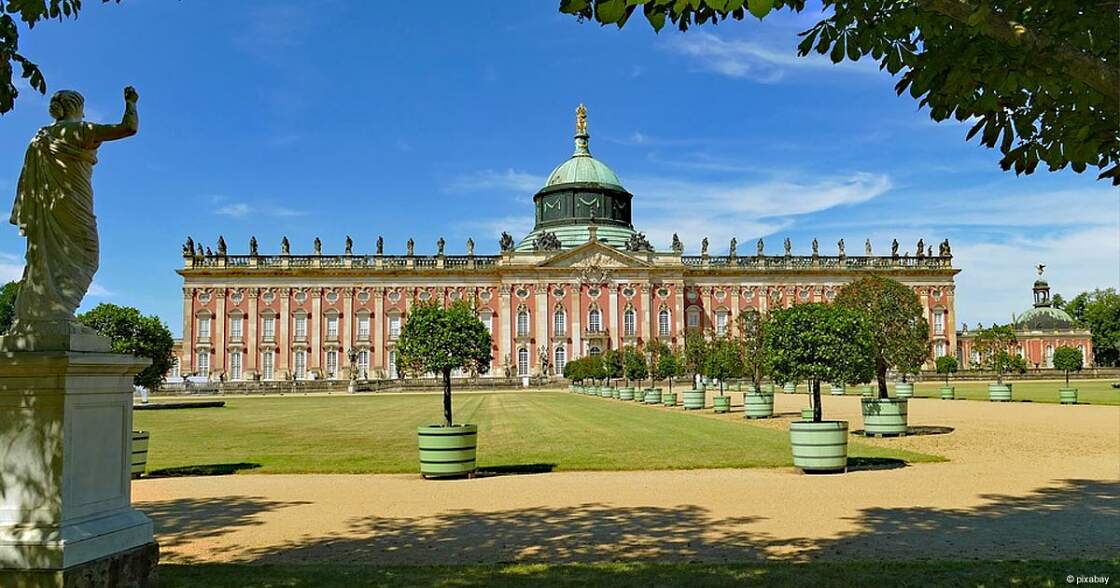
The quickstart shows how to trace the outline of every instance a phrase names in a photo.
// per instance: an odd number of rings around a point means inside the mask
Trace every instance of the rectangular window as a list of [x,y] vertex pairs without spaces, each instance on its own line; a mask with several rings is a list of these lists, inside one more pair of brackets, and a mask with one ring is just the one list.
[[554,336],[563,337],[566,333],[566,314],[562,311],[558,311],[554,313]]
[[592,310],[589,314],[588,327],[588,331],[595,333],[600,331],[601,329],[600,312],[597,310]]
[[242,322],[243,322],[241,317],[232,317],[230,325],[230,335],[232,339],[241,339],[242,335]]
[[525,376],[529,375],[529,351],[523,348],[518,351],[518,376]]
[[945,346],[944,342],[938,341],[935,346],[935,357],[940,357],[945,355]]
[[529,332],[529,313],[525,311],[518,312],[516,327],[517,336],[521,337],[528,336]]
[[295,317],[295,337],[298,339],[305,339],[307,335],[307,321],[306,316],[299,315]]
[[559,347],[555,350],[554,359],[554,364],[555,373],[559,375],[562,374],[566,363],[566,349],[563,347]]
[[716,328],[717,334],[722,335],[726,333],[728,318],[728,314],[725,312],[718,312],[716,315]]
[[361,379],[365,379],[368,377],[369,365],[369,350],[358,351],[358,375]]
[[698,328],[700,325],[700,315],[698,311],[693,311],[688,313],[687,318],[688,328]]
[[266,316],[263,320],[263,325],[262,329],[263,333],[263,337],[267,339],[273,339],[275,336],[275,318],[271,316]]
[[399,316],[394,315],[389,317],[389,334],[390,338],[394,338],[399,337],[401,328],[401,324]]
[[306,378],[306,352],[302,351],[296,351],[294,355],[294,370],[296,379],[302,380]]
[[198,375],[202,377],[209,377],[209,356],[208,352],[204,351],[198,354]]
[[327,335],[328,339],[338,339],[338,330],[339,322],[337,316],[327,316]]
[[483,312],[479,314],[480,320],[484,325],[488,333],[492,334],[493,314],[489,312]]
[[370,320],[369,316],[363,316],[358,317],[358,337],[364,339],[368,339],[370,334]]
[[389,352],[388,374],[390,379],[398,379],[397,362],[397,354],[395,350]]
[[262,379],[267,380],[272,380],[274,376],[274,353],[271,351],[266,351],[262,353],[261,361],[262,367]]
[[198,337],[204,339],[210,337],[210,321],[209,317],[200,317],[198,327]]
[[240,380],[242,377],[242,360],[241,362],[242,354],[239,352],[233,352],[230,356],[230,380]]
[[938,335],[944,334],[945,328],[945,313],[941,311],[934,311],[934,333]]
[[627,310],[624,314],[624,335],[629,336],[635,335],[636,331],[636,313],[632,310]]
[[327,377],[334,380],[337,376],[338,368],[338,351],[328,351],[326,355],[326,365]]

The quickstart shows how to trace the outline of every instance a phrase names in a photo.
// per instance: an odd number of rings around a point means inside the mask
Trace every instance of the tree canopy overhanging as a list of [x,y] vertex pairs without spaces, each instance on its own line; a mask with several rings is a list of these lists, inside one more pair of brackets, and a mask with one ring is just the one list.
[[[834,63],[870,57],[892,75],[899,75],[895,91],[912,95],[936,122],[952,118],[973,123],[966,140],[979,135],[981,144],[1002,152],[1001,167],[1019,174],[1032,174],[1041,162],[1053,172],[1068,167],[1079,173],[1091,166],[1101,171],[1099,177],[1120,184],[1120,3],[1091,0],[821,0],[825,17],[801,34],[798,55],[827,54]],[[753,16],[762,18],[775,8],[801,12],[810,4],[805,0],[560,0],[560,11],[607,25],[624,26],[638,8],[655,31],[671,23],[680,30]]]

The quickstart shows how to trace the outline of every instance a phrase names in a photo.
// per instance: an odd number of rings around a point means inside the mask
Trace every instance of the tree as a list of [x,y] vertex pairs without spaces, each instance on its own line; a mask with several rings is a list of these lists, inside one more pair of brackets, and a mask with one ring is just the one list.
[[[66,18],[76,19],[82,6],[82,0],[0,0],[0,115],[12,110],[19,93],[13,82],[13,77],[16,65],[20,67],[21,75],[33,89],[45,94],[47,89],[45,78],[37,65],[19,52],[19,27],[12,15],[16,13],[29,30],[42,20],[56,19],[60,21]],[[121,0],[102,0],[103,3],[118,2]]]
[[[938,122],[951,118],[974,123],[965,140],[980,134],[980,143],[1003,153],[1001,168],[1030,175],[1042,161],[1052,172],[1069,166],[1078,173],[1093,165],[1101,171],[1100,176],[1120,185],[1120,69],[1116,57],[1120,52],[1120,30],[1115,3],[1055,0],[822,0],[824,18],[801,34],[798,55],[825,54],[835,63],[869,57],[892,76],[899,75],[895,90],[900,95],[907,91]],[[761,19],[774,8],[799,12],[819,9],[805,0],[560,0],[560,12],[622,28],[639,5],[648,22],[658,31],[669,21],[683,31],[690,27],[746,18],[748,13]]]
[[709,352],[709,341],[704,332],[698,329],[688,331],[685,338],[684,355],[684,366],[693,377],[694,383],[697,375],[702,374]]
[[607,376],[602,354],[597,355],[590,355],[582,359],[587,363],[584,368],[586,376],[594,381],[604,380]]
[[755,311],[748,311],[740,314],[737,320],[737,342],[739,346],[743,372],[751,381],[757,392],[762,392],[762,380],[766,376],[770,361],[766,338],[766,332],[768,321],[768,316]]
[[578,382],[582,382],[585,377],[584,370],[585,362],[581,359],[575,359],[564,364],[563,373],[562,372],[563,377],[574,383]]
[[657,379],[667,379],[670,393],[672,392],[673,378],[683,375],[684,371],[684,363],[679,353],[667,349],[659,355],[656,372]]
[[959,367],[957,359],[952,356],[946,355],[938,358],[935,363],[937,373],[945,375],[944,376],[945,385],[948,386],[950,375],[958,371]]
[[0,287],[0,335],[6,333],[11,326],[14,316],[14,311],[15,299],[18,292],[19,284],[18,280],[6,283],[3,287]]
[[134,384],[145,388],[153,392],[159,389],[172,364],[173,337],[167,327],[156,315],[142,316],[138,309],[106,303],[101,303],[89,311],[77,316],[79,321],[99,334],[110,339],[112,352],[116,353],[131,354],[150,359],[152,363],[134,377]]
[[623,367],[623,357],[620,351],[613,349],[608,349],[601,354],[601,360],[603,376],[607,381],[607,386],[610,387],[613,379],[622,377],[624,372]]
[[821,406],[820,381],[826,381],[853,384],[870,379],[875,370],[875,366],[868,321],[861,312],[843,306],[819,303],[808,303],[777,310],[772,313],[766,335],[770,352],[772,373],[784,381],[809,380],[816,423],[821,421]]
[[1053,357],[1053,364],[1055,368],[1060,370],[1065,373],[1066,386],[1069,387],[1069,375],[1071,371],[1080,371],[1083,367],[1083,358],[1082,354],[1078,349],[1067,346],[1062,346],[1055,350]]
[[709,353],[704,365],[704,375],[709,378],[718,379],[720,387],[720,395],[723,396],[725,380],[742,376],[743,370],[743,360],[740,348],[736,340],[722,335],[709,343]]
[[664,355],[668,354],[672,355],[672,350],[667,344],[660,340],[654,339],[646,345],[648,363],[647,368],[647,373],[650,380],[650,387],[653,388],[653,380],[660,377],[658,367]]
[[1120,366],[1120,294],[1113,288],[1103,290],[1099,289],[1079,294],[1066,303],[1064,310],[1069,313],[1076,323],[1089,329],[1092,333],[1093,353],[1096,365],[1103,366]]
[[884,277],[872,275],[861,278],[845,285],[835,299],[837,305],[863,312],[870,328],[871,346],[880,398],[888,398],[886,374],[890,368],[902,373],[904,382],[906,374],[916,374],[929,356],[928,325],[918,298],[911,288],[897,281]]
[[491,355],[491,337],[484,324],[478,318],[476,313],[465,300],[460,300],[445,308],[440,306],[434,301],[414,305],[400,334],[397,347],[399,362],[415,370],[432,372],[442,375],[444,392],[443,402],[445,426],[453,426],[451,395],[451,372],[456,369],[468,369],[484,374],[489,370]]
[[996,374],[998,384],[1003,384],[1003,375],[1014,369],[1025,368],[1025,361],[1021,358],[1010,353],[1009,349],[1017,340],[1013,329],[1009,326],[992,325],[978,333],[974,341],[974,348],[979,356],[982,367]]
[[627,386],[629,386],[631,380],[639,381],[645,379],[648,373],[645,356],[643,352],[635,346],[631,345],[623,348],[623,361],[624,373],[627,380]]

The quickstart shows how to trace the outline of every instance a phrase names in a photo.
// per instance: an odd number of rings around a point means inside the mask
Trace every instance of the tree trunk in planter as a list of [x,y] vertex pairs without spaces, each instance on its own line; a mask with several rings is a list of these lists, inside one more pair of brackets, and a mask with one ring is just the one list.
[[864,425],[864,434],[868,436],[903,435],[907,434],[908,416],[908,399],[904,398],[862,398],[861,403]]
[[842,472],[846,470],[847,458],[848,425],[846,421],[817,421],[811,422],[795,421],[790,423],[790,439],[794,466],[805,472]]
[[773,401],[774,397],[772,392],[760,391],[752,385],[744,395],[744,408],[745,418],[770,418],[773,414]]

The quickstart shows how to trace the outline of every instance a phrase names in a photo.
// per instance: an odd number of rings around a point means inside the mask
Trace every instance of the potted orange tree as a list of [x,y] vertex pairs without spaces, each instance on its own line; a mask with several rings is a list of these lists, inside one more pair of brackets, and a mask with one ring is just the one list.
[[[870,330],[870,344],[874,377],[878,385],[878,393],[861,399],[865,435],[901,435],[907,433],[908,419],[908,393],[912,391],[912,384],[905,382],[905,374],[918,372],[922,364],[929,356],[928,324],[923,315],[922,306],[912,288],[892,279],[871,275],[846,284],[834,300],[837,305],[855,310],[863,314]],[[904,382],[896,386],[896,399],[888,396],[886,373],[892,369],[904,374]]]
[[[675,394],[672,389],[673,383],[673,378],[678,377],[684,374],[684,363],[679,353],[662,344],[657,360],[656,371],[656,378],[666,380],[669,389],[666,393],[670,395],[675,403]],[[663,393],[660,388],[652,388],[646,392],[645,404],[656,404],[660,402]]]
[[685,360],[687,369],[692,375],[693,387],[683,392],[683,407],[687,410],[703,409],[705,402],[705,385],[701,378],[707,376],[706,371],[712,352],[712,343],[703,331],[696,329],[687,334],[685,340]]
[[444,309],[435,302],[419,302],[414,305],[400,334],[397,347],[399,365],[414,373],[436,373],[442,377],[444,422],[440,425],[417,426],[421,476],[426,477],[439,477],[473,475],[476,468],[477,424],[454,424],[452,407],[451,372],[456,369],[470,370],[481,374],[488,371],[491,357],[491,336],[466,300],[461,300]]
[[1078,389],[1070,387],[1069,378],[1070,372],[1080,371],[1083,367],[1083,357],[1081,351],[1075,348],[1067,346],[1062,346],[1054,351],[1053,360],[1053,366],[1057,369],[1065,372],[1065,387],[1059,389],[1059,399],[1061,404],[1076,404],[1078,396]]
[[848,422],[822,419],[820,381],[852,383],[869,380],[874,370],[871,337],[865,316],[854,309],[832,304],[808,303],[773,311],[767,331],[767,339],[771,357],[771,369],[775,377],[784,381],[807,380],[812,398],[813,415],[811,420],[794,421],[790,425],[790,437],[794,466],[806,472],[845,471],[847,463]]
[[637,382],[639,389],[642,380],[646,378],[648,374],[645,355],[635,346],[630,346],[624,347],[623,354],[623,365],[624,375],[627,381],[627,386],[619,389],[618,399],[626,401],[633,401],[635,392],[635,388],[631,385]]
[[957,372],[959,367],[957,359],[952,356],[947,355],[937,358],[935,363],[936,371],[944,376],[944,384],[940,389],[940,398],[943,399],[953,400],[955,396],[955,388],[949,385],[949,381],[950,375]]
[[1010,346],[1016,343],[1017,339],[1013,330],[1010,326],[998,326],[994,325],[979,332],[974,341],[974,348],[979,355],[982,368],[995,373],[996,377],[996,383],[988,385],[989,401],[1007,402],[1012,400],[1012,385],[1003,381],[1004,375],[1015,369],[1022,367],[1023,359],[1012,355],[1009,351]]
[[774,398],[773,383],[767,384],[767,389],[763,389],[763,378],[767,375],[769,367],[769,350],[766,340],[766,332],[768,316],[755,311],[740,313],[736,332],[742,371],[749,381],[747,389],[743,395],[745,418],[770,418],[773,414]]
[[719,394],[713,397],[713,404],[714,412],[722,414],[730,412],[731,404],[731,397],[724,394],[725,384],[729,379],[741,377],[743,370],[743,362],[737,340],[727,336],[719,336],[709,344],[710,353],[705,364],[705,376],[719,381]]

